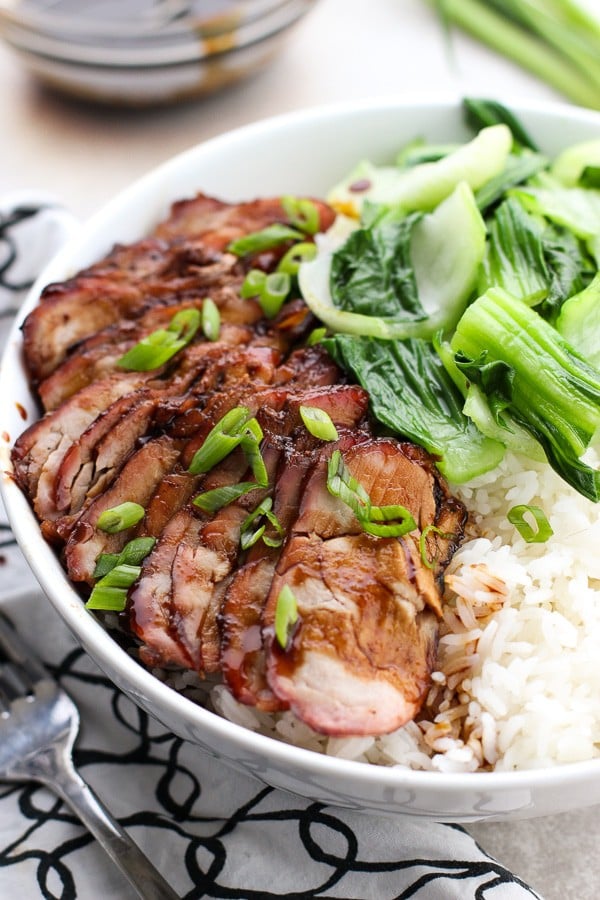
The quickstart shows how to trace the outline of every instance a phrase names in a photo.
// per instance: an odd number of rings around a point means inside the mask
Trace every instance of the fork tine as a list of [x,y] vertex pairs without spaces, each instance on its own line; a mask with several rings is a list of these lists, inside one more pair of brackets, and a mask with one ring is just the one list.
[[0,612],[0,652],[16,667],[26,674],[32,685],[41,680],[49,678],[49,674],[35,655],[22,640],[4,614]]
[[33,684],[28,676],[21,668],[17,668],[11,661],[4,663],[0,663],[0,690],[12,700],[24,695],[32,693],[33,688]]

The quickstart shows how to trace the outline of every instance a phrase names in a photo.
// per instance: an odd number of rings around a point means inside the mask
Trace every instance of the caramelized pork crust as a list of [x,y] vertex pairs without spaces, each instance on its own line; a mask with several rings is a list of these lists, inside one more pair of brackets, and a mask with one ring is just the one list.
[[[322,347],[304,343],[316,322],[299,296],[288,300],[274,319],[266,319],[256,298],[241,298],[241,287],[250,268],[273,272],[290,244],[240,257],[230,251],[230,241],[288,219],[279,197],[232,205],[202,194],[174,204],[169,215],[147,238],[130,245],[118,245],[103,259],[63,283],[49,285],[23,326],[25,359],[45,414],[19,437],[13,450],[15,477],[32,504],[46,538],[55,544],[69,576],[86,596],[96,582],[95,567],[109,553],[115,558],[135,537],[155,539],[128,594],[121,621],[137,642],[146,665],[190,669],[202,674],[219,672],[237,700],[267,712],[290,708],[313,729],[332,735],[384,733],[415,717],[427,691],[435,659],[443,571],[461,539],[466,515],[425,452],[412,444],[377,435],[369,415],[367,393],[344,376]],[[240,445],[205,472],[189,472],[192,460],[225,414],[242,406],[261,426],[260,452],[268,480],[210,512],[193,502],[199,494],[257,481],[248,452]],[[219,335],[209,341],[200,329],[185,348],[150,372],[125,371],[121,356],[187,309],[201,310],[209,296],[221,314]],[[350,507],[330,491],[326,469],[333,450],[340,450],[347,468],[377,506],[404,506],[414,518],[415,529],[406,535],[381,537],[367,533]],[[122,531],[108,532],[98,524],[103,512],[128,501],[143,506],[144,517]],[[303,406],[323,409],[337,428],[338,440],[327,443],[308,432],[301,415]],[[285,640],[275,623],[283,589],[293,592],[297,617]],[[315,199],[322,232],[333,223],[334,211]],[[241,542],[251,526],[259,537]]]

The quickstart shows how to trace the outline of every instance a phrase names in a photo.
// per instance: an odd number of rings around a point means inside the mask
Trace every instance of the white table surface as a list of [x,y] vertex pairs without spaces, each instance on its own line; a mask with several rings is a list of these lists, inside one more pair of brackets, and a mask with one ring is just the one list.
[[[35,84],[9,50],[0,45],[2,136],[0,140],[0,194],[22,188],[50,191],[78,216],[84,220],[117,191],[170,156],[212,136],[257,119],[326,102],[356,98],[474,94],[502,99],[541,100],[564,99],[531,76],[459,33],[454,36],[455,69],[450,65],[443,36],[429,5],[422,0],[322,0],[289,35],[283,50],[269,67],[245,82],[205,99],[159,109],[131,110],[105,109],[59,97]],[[474,825],[469,829],[485,848],[539,891],[546,900],[595,900],[600,894],[600,869],[597,864],[600,806],[579,812],[530,821]]]

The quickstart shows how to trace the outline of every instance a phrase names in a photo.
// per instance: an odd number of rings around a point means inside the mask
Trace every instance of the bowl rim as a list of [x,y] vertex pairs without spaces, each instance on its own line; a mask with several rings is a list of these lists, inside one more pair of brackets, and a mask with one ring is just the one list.
[[[234,742],[243,751],[257,752],[279,764],[319,776],[342,776],[386,788],[413,787],[439,790],[450,795],[470,791],[492,791],[500,796],[520,789],[543,788],[557,781],[567,787],[597,779],[600,774],[600,759],[558,764],[554,766],[505,771],[453,772],[414,770],[402,765],[382,766],[330,756],[290,744],[253,731],[202,707],[165,684],[126,653],[97,619],[88,612],[69,581],[70,597],[63,590],[47,593],[51,602],[80,643],[94,643],[94,657],[102,669],[116,669],[121,680],[140,691],[150,702],[165,706],[178,716],[190,718],[217,737]],[[388,97],[330,103],[303,108],[251,122],[202,142],[172,157],[134,181],[89,218],[78,234],[57,253],[36,279],[11,330],[7,344],[19,343],[20,321],[36,302],[42,287],[73,258],[88,236],[100,231],[104,223],[113,219],[118,210],[129,207],[147,193],[149,187],[166,180],[189,160],[268,133],[274,129],[283,129],[309,123],[314,127],[325,118],[363,115],[375,110],[382,112],[460,108],[461,98],[436,94],[398,99]],[[12,442],[0,441],[0,488],[12,528],[23,553],[41,584],[49,578],[40,578],[39,573],[45,565],[57,574],[64,573],[48,544],[42,560],[36,558],[29,540],[31,509],[11,475],[10,449]],[[526,102],[504,99],[516,112],[525,115],[532,113],[553,119],[559,117],[600,127],[600,113],[561,102],[544,101]],[[6,365],[1,365],[0,384],[7,380]]]

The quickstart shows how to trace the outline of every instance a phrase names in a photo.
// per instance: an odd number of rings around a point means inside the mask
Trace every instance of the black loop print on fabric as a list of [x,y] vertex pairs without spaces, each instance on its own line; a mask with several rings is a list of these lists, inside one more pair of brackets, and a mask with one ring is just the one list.
[[[153,773],[156,810],[146,809],[118,818],[124,829],[142,828],[166,833],[181,844],[180,861],[193,887],[181,896],[185,900],[216,898],[235,900],[308,900],[326,896],[337,884],[342,896],[352,897],[352,874],[402,874],[412,882],[397,894],[397,900],[424,897],[428,886],[435,883],[443,889],[471,879],[479,881],[472,896],[476,900],[494,900],[497,886],[517,883],[531,898],[537,896],[529,887],[488,856],[478,860],[442,860],[420,859],[373,862],[362,858],[359,841],[353,830],[332,807],[300,800],[292,808],[260,810],[263,803],[277,796],[272,788],[258,786],[255,794],[224,821],[202,815],[202,782],[179,758],[184,742],[167,731],[152,725],[152,720],[100,673],[91,672],[85,652],[78,648],[68,652],[58,665],[48,667],[67,689],[77,684],[95,689],[117,723],[134,739],[125,751],[75,748],[75,760],[84,775],[88,766],[141,767]],[[32,784],[6,786],[0,795],[0,799],[16,798],[23,824],[21,833],[0,852],[0,869],[20,864],[26,860],[37,860],[37,882],[43,900],[76,900],[80,895],[70,858],[93,840],[60,800],[41,801],[43,788]],[[308,890],[269,891],[249,884],[230,886],[223,877],[228,863],[228,844],[240,828],[265,825],[278,822],[289,830],[290,854],[315,862],[315,884]],[[49,843],[43,829],[59,825],[70,835],[51,850],[41,849]]]
[[[16,294],[27,290],[33,284],[33,279],[29,279],[23,282],[12,281],[10,271],[17,259],[18,249],[14,237],[11,233],[11,229],[25,221],[34,217],[49,206],[44,205],[37,206],[21,206],[15,208],[5,215],[0,214],[0,288]],[[5,317],[13,315],[16,311],[16,307],[12,309],[3,309],[0,316]]]

